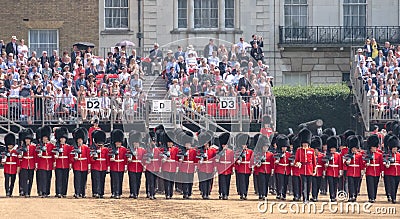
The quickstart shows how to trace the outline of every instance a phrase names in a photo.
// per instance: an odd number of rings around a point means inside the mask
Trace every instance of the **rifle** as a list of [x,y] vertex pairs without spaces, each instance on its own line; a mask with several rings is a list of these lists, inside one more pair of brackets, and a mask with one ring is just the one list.
[[56,147],[51,151],[58,157],[60,153],[63,153],[63,148],[62,148],[60,143],[59,140],[56,142]]
[[114,143],[112,143],[108,146],[111,146],[111,150],[109,154],[109,156],[113,158],[114,160],[116,155],[117,156],[119,154],[119,150],[118,149]]
[[0,145],[0,151],[1,161],[4,162],[5,162],[6,157],[7,157],[11,156],[7,149],[7,146]]
[[255,162],[257,167],[260,167],[262,163],[266,161],[265,153],[264,155],[258,154],[258,156],[256,156]]
[[349,154],[348,152],[347,154],[343,156],[343,158],[345,161],[349,161],[350,162],[355,156],[355,154],[350,151],[349,150]]
[[94,142],[93,142],[90,148],[90,156],[95,160],[97,160],[99,151],[98,151],[97,147]]
[[81,154],[82,153],[81,148],[76,144],[74,144],[74,148],[71,152],[72,155],[74,155],[74,158],[77,159],[80,153]]
[[179,160],[182,160],[183,161],[185,157],[188,157],[188,152],[186,148],[187,147],[182,147],[178,154]]
[[391,163],[395,163],[395,158],[394,158],[392,153],[389,152],[388,154],[384,154],[384,156],[383,163],[387,166],[385,167],[389,167]]
[[27,148],[27,146],[25,142],[23,141],[22,140],[17,149],[17,154],[18,152],[19,156],[23,156],[23,153],[28,151]]
[[373,161],[374,159],[374,154],[369,151],[365,154],[364,153],[363,160],[366,161],[369,165],[372,159]]
[[128,147],[128,153],[126,155],[129,161],[131,161],[133,157],[136,157],[137,155],[137,151],[133,146],[133,144],[129,144]]
[[199,156],[198,154],[196,157],[197,158],[201,160],[199,162],[201,163],[206,160],[208,159],[208,155],[205,150],[203,146],[200,150]]
[[39,154],[38,156],[41,157],[42,155],[42,153],[47,151],[47,147],[46,146],[42,141],[43,140],[38,140],[38,145],[36,147],[36,152],[40,153]]
[[327,166],[332,159],[333,161],[333,154],[331,154],[328,150],[326,154],[323,158],[323,160],[326,164]]

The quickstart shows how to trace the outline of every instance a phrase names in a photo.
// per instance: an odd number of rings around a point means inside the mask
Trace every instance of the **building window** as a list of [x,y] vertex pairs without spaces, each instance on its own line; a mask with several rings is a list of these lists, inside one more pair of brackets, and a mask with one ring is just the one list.
[[366,0],[344,0],[343,7],[344,22],[344,26],[351,27],[365,27],[366,25],[366,9],[367,5]]
[[309,85],[310,83],[309,81],[310,75],[309,73],[299,72],[283,72],[283,83],[287,85],[295,86],[302,85]]
[[218,0],[194,0],[194,28],[218,28]]
[[128,29],[128,15],[129,13],[128,0],[105,0],[105,28],[110,29]]
[[308,7],[307,0],[285,0],[284,3],[284,16],[285,26],[288,27],[304,27],[308,25]]
[[187,0],[178,0],[178,28],[187,28]]
[[234,9],[235,4],[235,0],[225,0],[225,28],[234,28],[234,16],[235,12]]
[[31,52],[35,51],[39,54],[43,53],[41,52],[46,50],[48,54],[52,54],[52,51],[58,49],[58,31],[56,30],[30,30],[29,33],[29,47]]

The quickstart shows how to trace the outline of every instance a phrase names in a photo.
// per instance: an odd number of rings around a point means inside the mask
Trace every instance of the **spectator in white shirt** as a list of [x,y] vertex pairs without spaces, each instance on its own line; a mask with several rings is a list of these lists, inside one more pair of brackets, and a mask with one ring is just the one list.
[[208,62],[211,66],[211,64],[215,64],[215,66],[218,66],[219,62],[219,59],[217,55],[217,51],[213,51],[212,54],[212,56],[208,58]]
[[122,72],[119,74],[119,81],[122,82],[123,80],[128,81],[129,81],[130,77],[130,75],[127,71],[126,67],[122,66],[124,67],[121,67]]
[[180,91],[180,86],[178,84],[178,79],[174,79],[172,82],[172,83],[169,88],[169,95],[171,98],[178,97],[179,97]]

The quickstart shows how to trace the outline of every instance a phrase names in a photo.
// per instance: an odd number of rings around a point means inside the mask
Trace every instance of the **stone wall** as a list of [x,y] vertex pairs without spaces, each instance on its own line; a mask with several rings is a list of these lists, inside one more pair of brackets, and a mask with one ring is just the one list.
[[[340,83],[342,80],[342,73],[349,73],[350,69],[350,47],[340,49],[340,47],[334,47],[316,48],[314,51],[314,47],[283,47],[280,53],[281,57],[280,62],[281,64],[280,69],[282,74],[301,73],[309,74],[311,84],[319,84]],[[278,85],[279,81],[277,81]]]

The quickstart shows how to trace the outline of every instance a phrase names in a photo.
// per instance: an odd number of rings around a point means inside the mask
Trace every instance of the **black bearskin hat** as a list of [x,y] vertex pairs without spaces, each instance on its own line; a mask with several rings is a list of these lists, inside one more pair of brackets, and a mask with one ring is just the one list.
[[249,136],[250,135],[246,134],[239,133],[236,137],[236,144],[237,146],[248,145],[249,137]]
[[398,137],[396,136],[391,136],[388,141],[388,148],[391,149],[395,147],[399,148],[400,146],[400,142]]
[[329,135],[328,136],[328,137],[333,136],[335,135],[335,131],[334,133],[333,129],[329,128],[327,128],[323,130],[323,134]]
[[350,148],[350,149],[355,147],[355,148],[359,149],[360,147],[360,142],[358,137],[354,135],[352,135],[348,137],[346,141],[347,143],[348,148]]
[[6,146],[13,145],[13,147],[16,143],[16,138],[14,134],[10,133],[9,133],[5,135],[4,140]]
[[134,130],[130,132],[129,135],[129,141],[130,145],[133,145],[134,141],[135,142],[141,143],[142,141],[142,134],[139,132]]
[[95,130],[92,134],[93,142],[96,144],[105,144],[106,140],[106,135],[104,131],[102,130]]
[[335,148],[337,151],[339,144],[339,137],[335,136],[330,136],[327,140],[327,147],[329,151],[331,148]]
[[52,130],[50,126],[43,126],[42,128],[41,126],[39,133],[40,131],[40,140],[44,139],[43,138],[43,137],[47,137],[50,141],[50,135],[51,137]]
[[352,136],[356,134],[353,130],[347,130],[342,134],[341,139],[341,145],[344,146],[348,146],[348,142],[347,141],[348,137]]
[[311,144],[311,140],[312,134],[310,130],[306,129],[302,129],[298,134],[299,139],[300,137],[300,142],[301,144],[306,143],[310,145]]
[[312,137],[312,138],[310,146],[311,148],[321,150],[322,146],[322,141],[320,137],[319,136],[316,136]]
[[114,129],[113,131],[112,129],[111,136],[111,143],[116,144],[114,143],[119,142],[123,143],[124,141],[124,132],[122,130],[118,129]]
[[369,136],[367,140],[367,146],[369,150],[372,147],[378,147],[380,140],[379,142],[379,137],[375,134],[370,136]]
[[198,141],[200,146],[202,146],[206,143],[208,143],[206,142],[210,143],[213,137],[211,133],[209,132],[201,132],[198,136]]
[[290,142],[287,136],[283,134],[279,134],[281,135],[278,135],[276,139],[277,145],[277,146],[280,150],[282,147],[288,147],[290,146]]
[[88,136],[85,128],[81,127],[78,128],[75,128],[72,133],[73,139],[74,139],[76,143],[78,139],[81,138],[83,140],[83,144],[85,144],[87,142],[88,138]]
[[67,128],[65,127],[59,127],[61,128],[57,128],[55,131],[55,136],[56,140],[60,140],[62,138],[68,139],[69,132]]
[[30,139],[32,141],[34,137],[33,135],[34,133],[32,129],[30,128],[26,128],[28,129],[22,129],[18,134],[19,141],[24,141],[26,139]]

